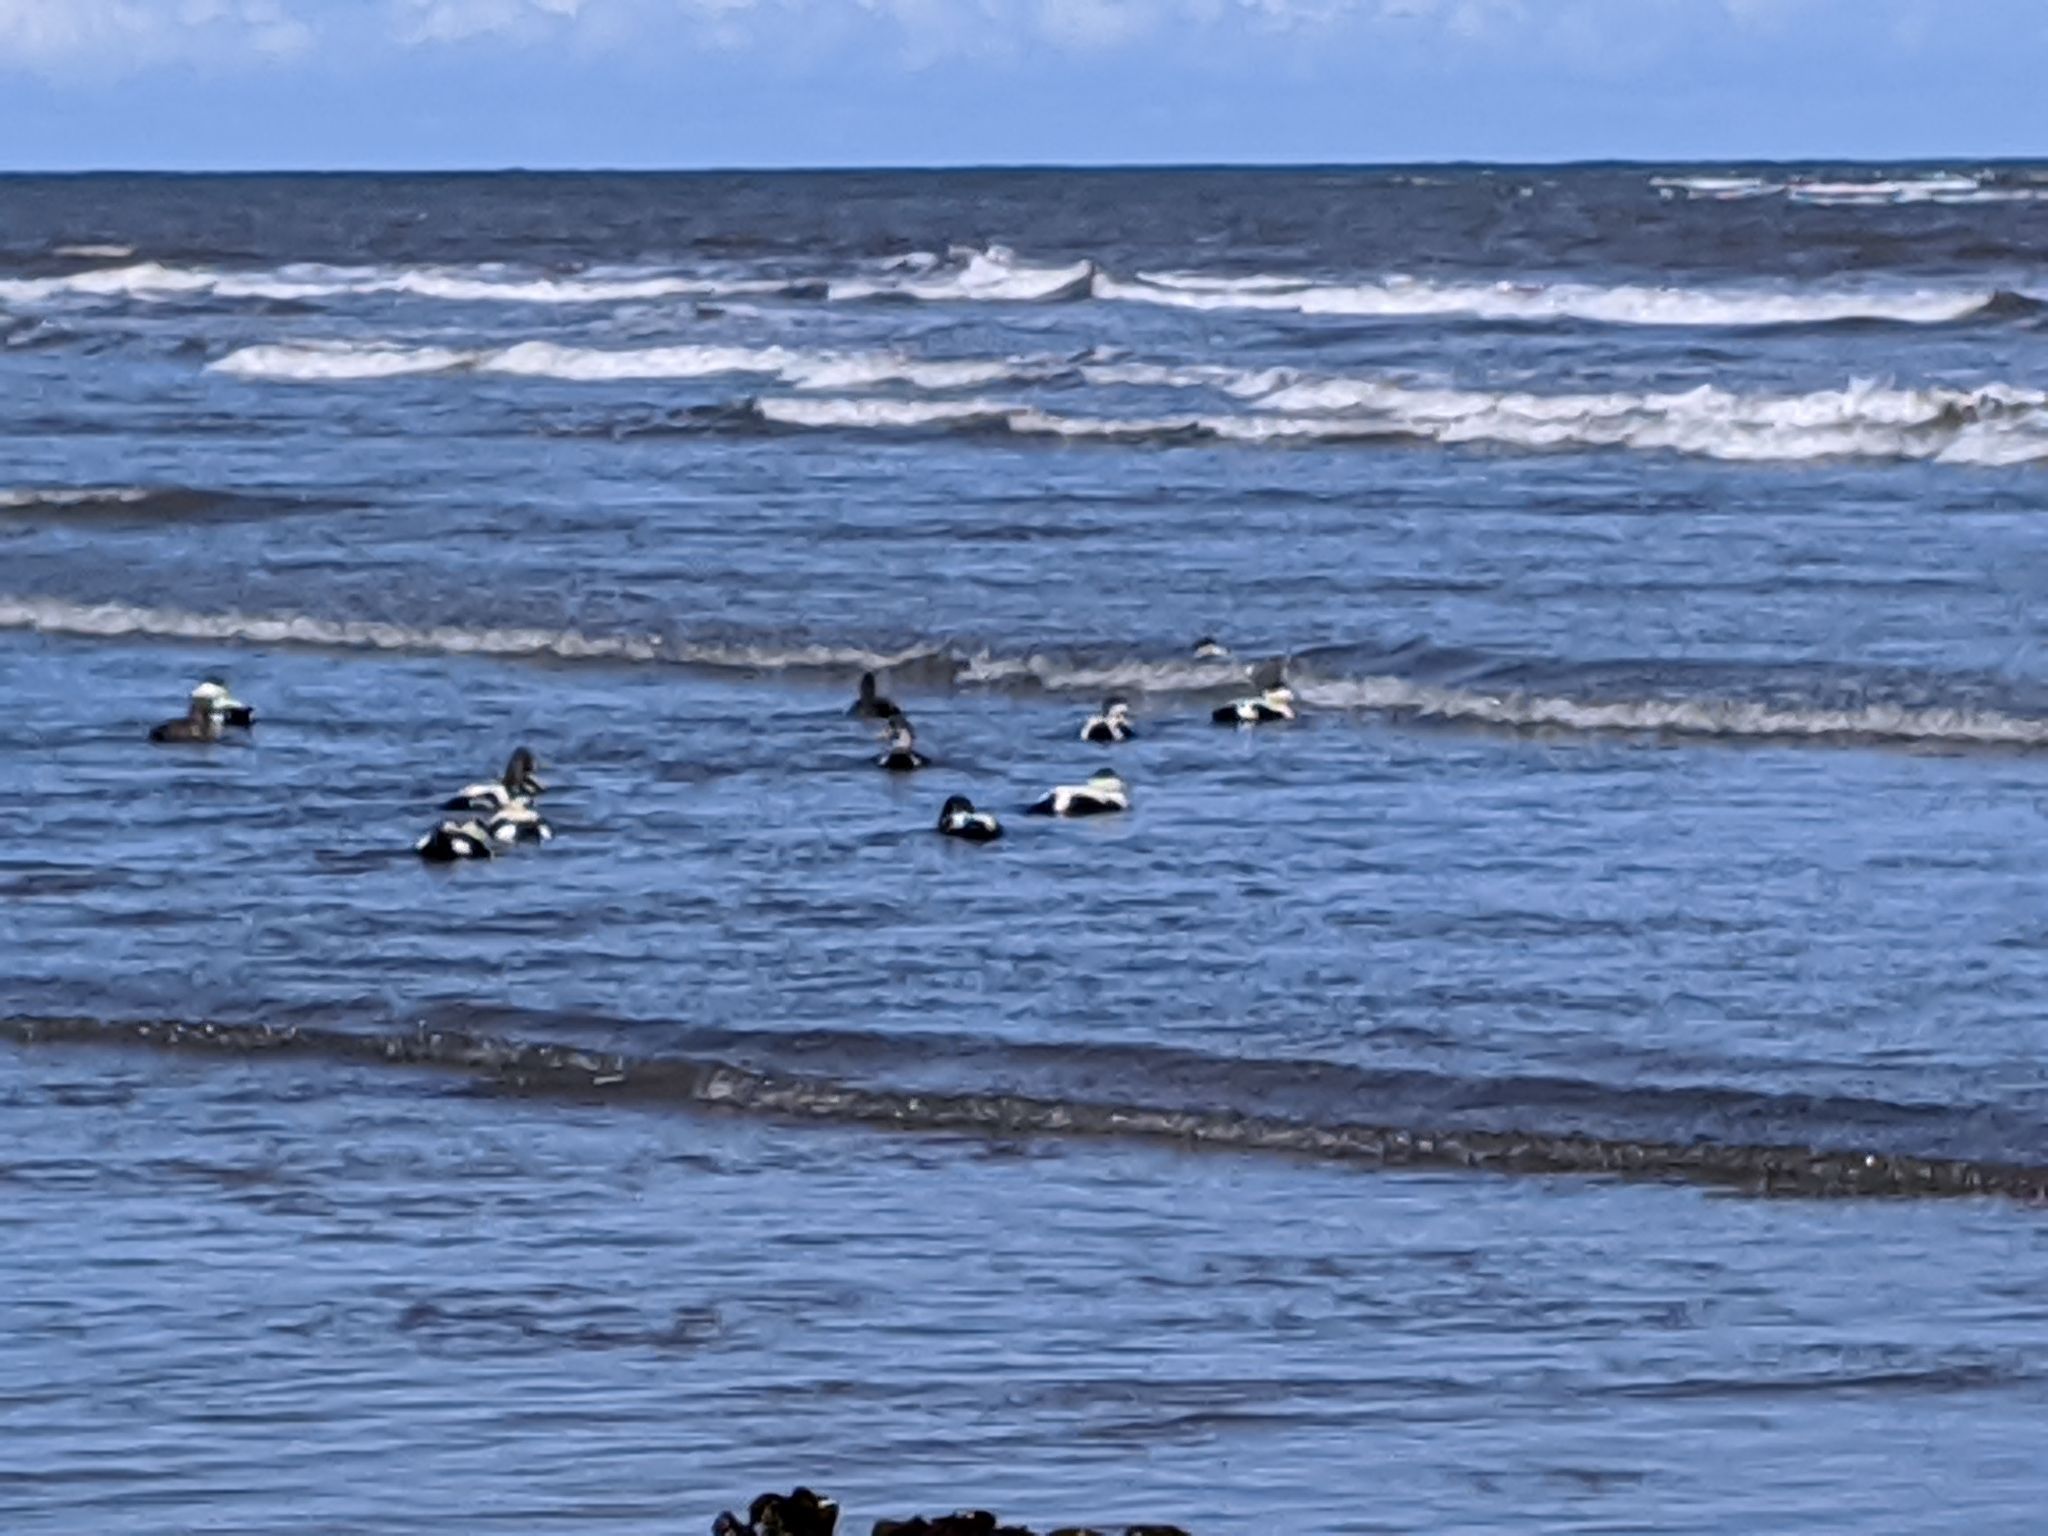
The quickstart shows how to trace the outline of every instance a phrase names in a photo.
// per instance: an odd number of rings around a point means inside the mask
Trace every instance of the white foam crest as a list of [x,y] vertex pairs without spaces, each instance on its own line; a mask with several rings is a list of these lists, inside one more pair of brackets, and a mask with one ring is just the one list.
[[1342,418],[1444,443],[1487,443],[1533,448],[1611,447],[1670,451],[1717,459],[1795,461],[1829,456],[2014,463],[2048,455],[2048,393],[1995,384],[1976,389],[1901,389],[1858,380],[1843,388],[1783,396],[1742,395],[1712,386],[1670,393],[1539,394],[1410,389],[1368,378],[1292,382],[1254,399],[1261,413],[1300,414],[1320,423]]
[[762,419],[778,425],[806,428],[855,428],[902,430],[983,421],[1006,425],[1018,408],[978,399],[955,401],[916,401],[885,399],[800,398],[765,396],[753,401],[753,410]]
[[58,245],[52,248],[51,254],[56,257],[85,260],[124,260],[132,258],[135,254],[134,248],[125,244],[93,242]]
[[1881,703],[1842,708],[1811,708],[1727,699],[1645,699],[1597,702],[1530,694],[1493,694],[1433,687],[1390,676],[1294,683],[1302,701],[1320,708],[1396,712],[1428,718],[1527,729],[1556,729],[1580,732],[1645,732],[1760,739],[1875,739],[1967,745],[2033,747],[2048,746],[2048,720],[1956,707],[1913,707]]
[[1116,442],[1201,438],[1256,444],[1396,439],[1554,451],[1593,449],[1664,451],[1728,461],[1791,462],[1843,457],[1990,465],[2048,459],[2048,393],[2002,386],[1908,390],[1858,380],[1843,388],[1784,396],[1745,396],[1707,385],[1685,392],[1548,395],[1409,388],[1382,381],[1342,378],[1292,381],[1252,400],[1249,412],[1136,417],[1065,414],[998,400],[918,401],[766,397],[753,402],[761,418],[791,427],[908,430],[969,424],[998,427],[1020,435]]
[[777,346],[682,345],[633,349],[596,349],[535,340],[495,349],[416,347],[394,342],[313,342],[257,345],[238,349],[211,365],[215,370],[244,377],[306,382],[372,379],[461,370],[575,382],[692,379],[738,374],[763,375],[803,390],[858,389],[897,384],[942,391],[1049,377],[1065,368],[1057,360],[1027,358],[927,360],[886,353],[809,352]]
[[228,642],[275,646],[611,662],[653,662],[751,671],[888,669],[930,660],[939,653],[925,646],[886,651],[850,646],[806,645],[786,646],[709,642],[670,642],[657,635],[590,635],[576,630],[515,627],[418,626],[386,621],[330,619],[303,615],[258,615],[233,612],[207,613],[115,603],[90,604],[43,598],[0,595],[0,628],[99,638],[139,637],[213,643]]
[[560,305],[597,304],[671,298],[775,295],[790,290],[790,281],[773,278],[728,278],[677,273],[590,274],[574,277],[536,277],[495,265],[466,268],[374,268],[296,264],[266,271],[178,268],[147,262],[41,278],[0,281],[0,301],[32,305],[65,298],[157,301],[210,296],[230,299],[299,300],[349,296],[404,295],[448,301]]
[[1444,284],[1396,276],[1364,282],[1331,284],[1263,278],[1253,287],[1195,287],[1098,276],[1093,288],[1097,298],[1206,312],[1248,311],[1373,318],[1457,318],[1532,321],[1583,321],[1616,325],[1676,327],[1740,327],[1832,323],[1857,319],[1933,325],[1963,319],[1981,308],[1995,296],[1990,288],[1893,290],[1821,289],[1794,290],[1681,288],[1634,284],[1614,286],[1510,282]]
[[780,347],[755,348],[722,346],[688,345],[626,350],[604,350],[532,341],[493,351],[470,354],[477,370],[509,375],[589,382],[671,378],[685,379],[740,373],[781,375],[800,355]]
[[149,488],[133,486],[109,486],[105,487],[0,487],[0,508],[25,509],[40,507],[59,508],[110,504],[132,505],[146,501],[156,493]]
[[1135,659],[1094,662],[1073,661],[1037,654],[1021,657],[1002,657],[983,651],[962,659],[956,681],[965,686],[1000,687],[1034,684],[1050,692],[1091,694],[1196,692],[1243,683],[1248,666],[1238,659],[1149,661]]
[[1688,198],[1720,201],[1738,201],[1774,195],[1785,191],[1785,184],[1753,177],[1733,176],[1691,176],[1687,177],[1651,177],[1650,185],[1666,193],[1683,192]]
[[878,277],[840,280],[829,284],[826,296],[835,302],[890,297],[908,298],[928,302],[1040,303],[1087,296],[1098,270],[1087,260],[1056,266],[1036,266],[1023,262],[1009,248],[993,246],[985,250],[954,253],[952,265],[907,263],[900,257]]
[[450,371],[474,364],[479,354],[445,347],[411,347],[379,343],[310,343],[262,344],[240,348],[209,365],[212,371],[248,378],[311,382],[367,380]]

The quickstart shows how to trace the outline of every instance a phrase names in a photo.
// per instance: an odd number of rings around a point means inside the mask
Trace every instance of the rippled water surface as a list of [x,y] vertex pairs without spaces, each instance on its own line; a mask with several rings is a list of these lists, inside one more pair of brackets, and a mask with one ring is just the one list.
[[[1200,1530],[2033,1530],[2043,1378],[2044,981],[2048,675],[2035,635],[2048,560],[2048,174],[2022,166],[1653,170],[0,181],[0,787],[13,813],[0,848],[0,1527],[10,1532],[688,1530],[771,1483],[837,1490],[852,1521],[974,1501],[1030,1521],[1170,1519]],[[553,843],[451,871],[413,857],[443,798],[524,743],[542,757]],[[215,673],[259,709],[254,734],[181,749],[145,737]],[[932,769],[887,776],[846,704],[865,669],[912,715]],[[1133,787],[1129,816],[1062,824],[1021,811],[1109,761]],[[1295,724],[1232,732],[1207,717],[1279,657],[1300,699]],[[953,792],[1005,817],[993,848],[932,835]],[[1112,692],[1132,701],[1137,740],[1085,747],[1079,723]]]

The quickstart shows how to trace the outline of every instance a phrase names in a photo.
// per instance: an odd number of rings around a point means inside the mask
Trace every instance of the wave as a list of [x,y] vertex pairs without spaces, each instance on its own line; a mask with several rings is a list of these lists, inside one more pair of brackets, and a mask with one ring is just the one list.
[[210,613],[116,603],[79,603],[56,599],[0,595],[0,628],[108,639],[142,638],[332,649],[608,663],[651,663],[754,672],[833,672],[911,668],[939,654],[927,646],[880,650],[857,646],[797,645],[676,641],[660,634],[589,634],[572,629],[406,624],[392,621],[336,619],[305,615],[257,615],[232,612]]
[[[443,302],[567,306],[749,297],[790,301],[1019,305],[1091,301],[1209,312],[1274,313],[1355,318],[1699,328],[1812,326],[1850,322],[1935,325],[1981,318],[1999,294],[1980,287],[1697,287],[1532,280],[1435,281],[1394,274],[1345,279],[1285,274],[1224,275],[1161,270],[1117,278],[1091,258],[1053,265],[1035,265],[1000,247],[897,260],[863,273],[825,276],[627,269],[566,275],[532,273],[490,264],[464,268],[343,268],[300,265],[255,271],[178,267],[152,262],[95,267],[56,276],[0,280],[0,302],[23,307],[68,302],[249,302],[275,304],[381,296],[421,298]],[[2024,189],[1993,189],[1951,196],[2004,197]]]
[[211,518],[256,516],[280,508],[301,508],[316,504],[313,498],[273,496],[172,486],[109,485],[62,487],[0,487],[0,517],[28,520],[165,522]]
[[87,243],[60,244],[49,248],[52,257],[80,260],[124,260],[132,258],[136,254],[133,247],[117,243],[85,242]]
[[209,366],[213,370],[245,378],[298,382],[331,382],[461,372],[585,382],[691,379],[740,374],[759,374],[800,389],[858,389],[897,384],[928,390],[975,388],[997,383],[1043,381],[1069,371],[1071,366],[1055,358],[919,359],[894,354],[813,352],[782,347],[686,345],[634,349],[600,349],[535,341],[488,349],[465,349],[380,342],[311,342],[252,345],[235,350]]
[[199,299],[297,301],[381,295],[424,298],[449,302],[576,306],[678,298],[765,297],[820,297],[824,286],[815,280],[658,272],[589,273],[573,276],[534,275],[492,264],[466,268],[347,268],[301,265],[254,271],[175,267],[154,261],[41,277],[0,280],[0,302],[31,305],[67,300],[191,301]]
[[1828,180],[1810,177],[1774,179],[1737,175],[1654,176],[1649,183],[1666,197],[1681,196],[1689,200],[1745,201],[1772,196],[1816,206],[1866,207],[1920,204],[1974,204],[2035,201],[2043,198],[2044,189],[1990,184],[1977,176],[1939,172],[1925,176],[1860,180]]
[[1684,392],[1569,394],[1422,389],[1372,379],[1314,378],[1272,372],[1222,381],[1223,389],[1246,400],[1244,412],[1129,417],[1057,413],[1036,406],[984,398],[938,401],[762,396],[702,417],[706,427],[737,417],[773,427],[805,430],[992,433],[1077,442],[1140,444],[1221,443],[1249,445],[1430,444],[1538,452],[1605,450],[1664,452],[1724,461],[1792,463],[1844,459],[1924,461],[1957,466],[1996,467],[2048,461],[2048,394],[1995,383],[1973,389],[1888,387],[1868,381],[1797,395],[1745,395],[1706,385]]
[[[1003,654],[941,641],[896,646],[689,639],[646,633],[596,634],[574,629],[409,624],[285,614],[201,613],[167,608],[0,595],[0,628],[105,639],[145,639],[634,665],[668,665],[709,671],[847,678],[869,669],[933,687],[1099,697],[1111,691],[1161,698],[1215,693],[1243,685],[1247,668],[1242,661],[1132,655]],[[1581,734],[1650,734],[1730,741],[1932,744],[1961,748],[2048,749],[2048,719],[1973,705],[1924,705],[1876,699],[1849,705],[1697,694],[1623,697],[1437,684],[1381,669],[1334,671],[1328,659],[1297,658],[1291,677],[1303,702],[1320,710],[1391,717],[1406,721]]]
[[1810,1197],[1952,1197],[1998,1195],[2032,1201],[2048,1200],[2048,1166],[1777,1143],[1661,1140],[1599,1133],[1380,1124],[1338,1118],[1309,1119],[1128,1101],[1032,1095],[999,1089],[913,1092],[688,1057],[648,1057],[454,1031],[373,1034],[314,1027],[279,1028],[162,1021],[111,1026],[80,1019],[0,1020],[0,1037],[25,1045],[113,1046],[246,1059],[306,1059],[463,1073],[500,1092],[682,1108],[893,1131],[1124,1142],[1304,1158],[1351,1166],[1437,1168],[1533,1175],[1577,1174],[1715,1185],[1762,1194]]
[[1858,289],[1852,288],[1783,290],[1500,281],[1441,283],[1396,276],[1352,283],[1322,283],[1263,274],[1231,280],[1157,272],[1128,280],[1100,277],[1093,288],[1098,298],[1205,312],[1240,311],[1389,319],[1456,319],[1542,323],[1586,322],[1618,326],[1756,328],[1875,322],[1924,325],[1952,323],[1977,316],[1997,295],[1981,288]]

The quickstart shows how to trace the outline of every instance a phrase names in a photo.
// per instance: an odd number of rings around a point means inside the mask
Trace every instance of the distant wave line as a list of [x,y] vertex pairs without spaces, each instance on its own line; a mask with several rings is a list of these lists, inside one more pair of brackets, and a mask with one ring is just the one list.
[[[1025,690],[1086,697],[1116,691],[1163,696],[1208,693],[1243,685],[1245,669],[1239,662],[1132,657],[1091,661],[1041,655],[1004,656],[937,643],[882,649],[858,646],[673,640],[657,634],[589,634],[570,628],[429,626],[296,615],[203,614],[171,609],[0,595],[0,628],[113,639],[135,638],[636,665],[672,665],[712,671],[845,677],[862,670],[897,671],[943,687]],[[1328,675],[1300,662],[1290,675],[1303,702],[1320,710],[1523,731],[1655,735],[1736,741],[1895,742],[2028,750],[2048,747],[2048,720],[1974,707],[1869,702],[1841,707],[1708,696],[1601,699],[1531,691],[1444,687],[1389,674]]]

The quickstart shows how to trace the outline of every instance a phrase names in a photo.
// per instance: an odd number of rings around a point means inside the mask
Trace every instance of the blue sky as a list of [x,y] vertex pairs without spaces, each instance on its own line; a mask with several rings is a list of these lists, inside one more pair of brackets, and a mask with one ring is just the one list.
[[1982,157],[2048,154],[2048,0],[0,0],[0,166],[6,169],[559,166],[657,167],[1005,163]]

